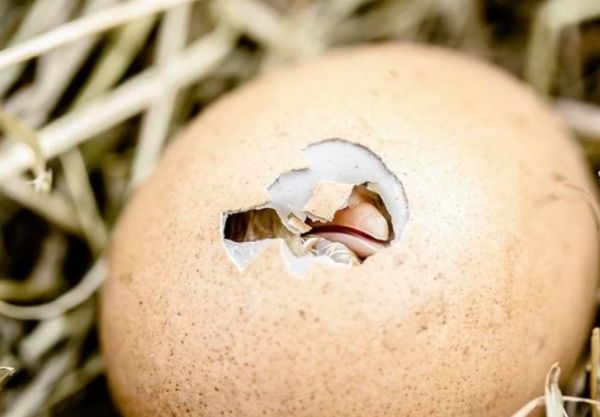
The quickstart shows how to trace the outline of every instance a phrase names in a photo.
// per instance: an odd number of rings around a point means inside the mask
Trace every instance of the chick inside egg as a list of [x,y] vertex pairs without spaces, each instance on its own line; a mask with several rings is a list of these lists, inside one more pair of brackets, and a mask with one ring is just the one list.
[[273,239],[279,239],[285,242],[283,254],[295,275],[302,275],[313,260],[347,265],[358,265],[365,259],[391,244],[401,232],[408,218],[407,205],[401,184],[379,157],[365,147],[341,139],[334,139],[312,144],[304,150],[311,166],[307,169],[291,171],[282,175],[269,187],[270,201],[258,207],[223,214],[223,238],[226,250],[235,264],[241,269],[245,268],[260,251]]

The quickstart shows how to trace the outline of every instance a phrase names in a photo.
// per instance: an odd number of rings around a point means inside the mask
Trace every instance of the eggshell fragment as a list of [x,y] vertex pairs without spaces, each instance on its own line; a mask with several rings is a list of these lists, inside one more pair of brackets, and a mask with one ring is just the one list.
[[345,207],[352,192],[353,185],[345,183],[338,183],[330,181],[320,181],[317,184],[310,199],[302,209],[316,219],[331,221],[337,211]]

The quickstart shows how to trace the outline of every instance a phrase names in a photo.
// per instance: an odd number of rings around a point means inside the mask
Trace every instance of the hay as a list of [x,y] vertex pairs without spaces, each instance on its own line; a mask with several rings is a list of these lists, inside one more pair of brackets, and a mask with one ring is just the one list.
[[[96,293],[106,272],[103,255],[108,235],[128,195],[152,171],[168,138],[195,114],[226,91],[263,72],[289,62],[300,61],[340,45],[400,39],[441,44],[493,61],[522,77],[549,99],[578,137],[593,167],[600,167],[600,3],[596,0],[520,1],[509,7],[496,0],[139,0],[36,0],[0,2],[0,127],[7,135],[0,140],[0,414],[5,417],[80,415],[94,407],[92,396],[108,401],[101,376],[103,369],[95,335]],[[518,416],[545,404],[549,415],[562,415],[564,406],[571,416],[583,416],[588,409],[564,404],[576,398],[562,395],[557,384],[557,368],[553,368],[548,378],[547,395],[526,405]],[[585,357],[566,388],[569,393],[580,397],[588,387],[596,387],[600,358],[597,331],[591,363],[594,379],[586,385]]]

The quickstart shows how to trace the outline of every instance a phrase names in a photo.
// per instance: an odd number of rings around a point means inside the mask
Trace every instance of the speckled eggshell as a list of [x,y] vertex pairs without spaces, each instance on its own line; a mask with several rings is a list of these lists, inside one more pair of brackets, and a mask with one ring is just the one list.
[[[113,395],[126,417],[208,416],[260,417],[368,417],[383,416],[506,417],[543,390],[544,375],[557,360],[566,374],[571,370],[587,336],[593,312],[598,265],[598,236],[591,203],[595,196],[587,165],[563,126],[530,89],[495,67],[449,51],[414,45],[388,45],[338,51],[306,64],[276,72],[242,87],[203,112],[172,144],[153,176],[132,198],[113,237],[108,280],[102,294],[101,341]],[[245,209],[268,201],[267,187],[285,171],[306,167],[303,147],[332,137],[364,145],[377,154],[402,183],[407,197],[410,217],[399,241],[353,268],[316,263],[303,279],[291,274],[276,243],[266,249],[241,273],[228,257],[222,242],[221,213],[231,210]]]

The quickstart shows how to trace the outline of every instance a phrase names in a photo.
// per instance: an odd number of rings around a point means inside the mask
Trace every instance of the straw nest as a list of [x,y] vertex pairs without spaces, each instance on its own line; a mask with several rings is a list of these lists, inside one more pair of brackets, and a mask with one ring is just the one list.
[[[595,169],[600,165],[600,4],[598,0],[501,1],[453,0],[134,0],[7,0],[0,2],[0,129],[0,258],[0,414],[6,417],[119,415],[109,405],[95,331],[96,295],[105,275],[104,251],[109,234],[127,197],[152,170],[169,137],[221,94],[265,71],[287,63],[307,59],[336,46],[390,40],[408,40],[445,45],[493,61],[526,80],[552,103],[573,130]],[[525,406],[517,416],[525,416],[533,407],[546,404],[548,417],[563,416],[563,405],[572,417],[590,413],[582,397],[597,398],[600,355],[599,335],[595,331],[590,348],[564,390],[575,397],[563,396],[557,387],[559,368],[549,370],[545,395]]]

